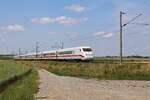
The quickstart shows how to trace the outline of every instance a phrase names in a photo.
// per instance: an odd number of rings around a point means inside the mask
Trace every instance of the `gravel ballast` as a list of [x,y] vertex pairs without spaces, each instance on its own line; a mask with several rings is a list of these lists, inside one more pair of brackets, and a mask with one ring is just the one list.
[[39,71],[40,79],[39,92],[37,93],[35,98],[38,100],[150,100],[150,81],[132,81],[124,80],[120,81],[110,80],[105,80],[87,79],[83,79],[71,77],[62,76],[58,76],[47,71],[43,69],[42,69],[40,70]]

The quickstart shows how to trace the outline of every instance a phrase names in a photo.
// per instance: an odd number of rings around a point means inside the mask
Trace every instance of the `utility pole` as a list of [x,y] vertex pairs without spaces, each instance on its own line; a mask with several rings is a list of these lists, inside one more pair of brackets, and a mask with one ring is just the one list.
[[120,63],[122,63],[122,16],[123,12],[121,10],[120,12]]
[[61,49],[65,48],[64,47],[64,43],[62,41],[61,45],[62,43]]
[[59,41],[61,42],[57,43],[54,44],[56,45],[52,45],[51,48],[59,49],[63,49],[64,47],[64,42]]
[[19,53],[18,54],[20,59],[21,57],[21,48],[19,48]]
[[[124,24],[122,24],[122,15],[125,14],[127,14],[121,11],[120,12],[120,63],[122,63],[122,49],[123,51],[122,46],[123,48],[122,41],[122,31],[123,27],[124,27],[129,24],[132,24],[130,23],[136,20],[136,19],[142,15],[143,14],[140,14],[135,17],[128,22]],[[144,24],[147,25],[149,24]]]
[[38,42],[36,42],[36,49],[35,47],[36,51],[36,58],[38,58],[38,48],[39,50]]

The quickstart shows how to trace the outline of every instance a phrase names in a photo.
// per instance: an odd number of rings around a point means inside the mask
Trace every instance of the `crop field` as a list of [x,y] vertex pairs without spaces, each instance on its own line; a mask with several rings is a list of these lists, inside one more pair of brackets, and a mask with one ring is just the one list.
[[21,64],[17,64],[13,61],[9,60],[4,60],[2,61],[1,59],[0,64],[0,91],[1,89],[0,96],[0,100],[33,100],[34,98],[34,94],[37,90],[37,82],[36,82],[38,74],[37,73],[35,69]]
[[31,65],[34,67],[38,67],[43,68],[51,72],[61,76],[69,76],[85,78],[95,78],[99,79],[116,80],[150,80],[150,64],[148,63],[125,63],[121,64],[117,63],[100,63],[82,62],[72,62],[54,61],[22,61],[20,62],[27,65]]
[[[109,57],[95,57],[93,61],[94,62],[100,63],[98,62],[103,63],[120,63],[120,58],[118,57],[111,57],[113,58]],[[131,58],[124,57],[123,59],[123,63],[150,63],[150,58],[143,58],[129,57]]]

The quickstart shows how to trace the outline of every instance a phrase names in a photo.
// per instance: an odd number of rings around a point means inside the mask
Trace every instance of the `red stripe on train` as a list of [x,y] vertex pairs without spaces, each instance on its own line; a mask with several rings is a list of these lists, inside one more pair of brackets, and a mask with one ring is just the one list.
[[[81,57],[84,58],[84,56],[82,55],[66,55],[60,56],[58,55],[57,57]],[[57,58],[55,57],[57,56],[48,56],[46,57],[43,58]]]

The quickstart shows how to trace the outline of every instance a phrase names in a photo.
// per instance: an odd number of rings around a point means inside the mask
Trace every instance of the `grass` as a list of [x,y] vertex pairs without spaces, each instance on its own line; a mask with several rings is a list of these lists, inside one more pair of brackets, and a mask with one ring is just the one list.
[[[8,84],[10,85],[8,86],[7,87],[4,91],[0,93],[0,100],[34,100],[34,94],[37,92],[38,84],[37,82],[38,74],[37,72],[33,67],[31,73],[23,77],[22,79],[18,80],[12,84]],[[25,72],[31,68],[24,65],[15,63],[16,62],[10,61],[0,61],[0,78],[1,82],[8,79],[14,75],[18,75]]]
[[8,56],[0,55],[0,60],[8,60],[12,59],[12,56]]
[[100,63],[85,63],[81,62],[81,63],[70,62],[66,62],[46,61],[25,61],[21,63],[23,63],[29,65],[41,67],[51,72],[61,76],[69,76],[85,78],[96,78],[100,79],[115,80],[150,80],[150,64],[140,64],[142,63],[136,64],[130,64],[126,63],[121,65],[119,64]]
[[[119,63],[120,61],[120,57],[94,57],[94,61],[104,63]],[[149,63],[150,62],[150,58],[138,58],[134,57],[126,58],[128,57],[123,57],[123,62],[126,63]]]
[[21,74],[24,73],[30,69],[29,67],[24,66],[20,64],[16,64],[10,61],[0,61],[0,83],[5,80],[9,79],[11,77],[16,75],[16,76]]

